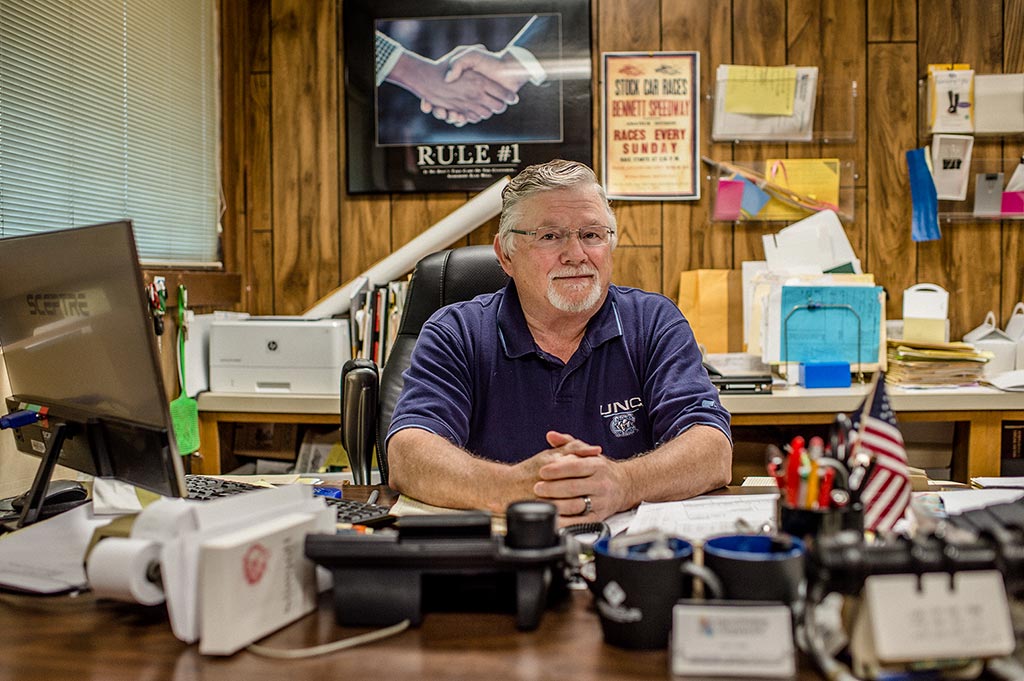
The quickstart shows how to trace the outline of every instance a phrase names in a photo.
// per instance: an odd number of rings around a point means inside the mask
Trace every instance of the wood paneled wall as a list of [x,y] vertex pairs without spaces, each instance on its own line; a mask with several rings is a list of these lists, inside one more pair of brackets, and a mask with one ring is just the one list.
[[[856,252],[890,294],[888,316],[900,318],[903,289],[922,280],[937,283],[950,291],[952,334],[956,337],[978,324],[990,308],[1004,321],[1016,301],[1024,298],[1024,222],[942,225],[943,239],[915,245],[910,236],[910,202],[904,152],[927,142],[918,136],[917,81],[929,62],[968,62],[980,73],[1024,72],[1024,0],[591,0],[595,131],[599,130],[598,54],[608,50],[699,50],[703,91],[708,92],[718,64],[818,65],[827,82],[857,82],[855,142],[839,144],[711,144],[709,109],[702,108],[702,152],[715,158],[745,160],[776,156],[834,156],[855,161],[855,219],[845,226]],[[224,261],[243,276],[243,309],[258,314],[296,314],[426,229],[467,200],[466,193],[350,195],[345,191],[344,52],[341,40],[342,0],[221,0],[223,94]],[[615,281],[677,296],[679,271],[696,268],[738,268],[744,260],[762,260],[761,235],[783,225],[712,223],[709,198],[694,202],[616,202],[621,235],[616,257]],[[974,153],[980,157],[1014,157],[1022,152],[1021,138],[1013,140],[977,140]],[[496,220],[471,233],[464,243],[490,243]]]

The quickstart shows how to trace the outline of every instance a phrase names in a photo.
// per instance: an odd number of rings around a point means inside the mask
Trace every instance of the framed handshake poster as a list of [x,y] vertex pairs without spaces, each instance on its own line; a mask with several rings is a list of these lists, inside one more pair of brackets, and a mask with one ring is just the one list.
[[590,0],[380,0],[345,0],[343,7],[348,188],[349,193],[455,191],[477,191],[526,166],[559,157],[592,164]]

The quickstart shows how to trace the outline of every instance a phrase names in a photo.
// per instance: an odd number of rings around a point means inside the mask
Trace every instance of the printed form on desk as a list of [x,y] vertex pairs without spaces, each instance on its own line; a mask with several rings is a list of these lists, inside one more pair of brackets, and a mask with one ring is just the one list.
[[[745,523],[756,531],[768,523],[775,524],[778,494],[773,488],[762,494],[736,495],[707,495],[683,501],[667,502],[644,502],[636,509],[615,514],[604,520],[613,536],[622,533],[638,533],[654,529],[699,543],[709,536],[746,532],[738,523]],[[460,513],[465,511],[433,506],[402,495],[390,511],[395,516],[412,515]],[[492,517],[492,531],[504,533],[504,515]]]
[[768,523],[775,524],[778,493],[773,492],[763,494],[741,495],[707,495],[683,501],[651,503],[645,502],[640,505],[635,516],[630,523],[627,533],[638,533],[650,530],[658,530],[699,543],[714,535],[741,533],[747,531],[739,527],[737,523],[745,523],[756,530]]

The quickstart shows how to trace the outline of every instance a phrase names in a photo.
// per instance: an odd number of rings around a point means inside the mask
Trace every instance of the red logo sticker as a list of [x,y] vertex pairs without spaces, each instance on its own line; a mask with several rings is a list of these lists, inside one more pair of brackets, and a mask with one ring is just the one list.
[[259,582],[263,576],[266,570],[270,555],[269,550],[262,545],[257,543],[251,546],[246,552],[243,557],[244,576],[248,584],[253,585]]

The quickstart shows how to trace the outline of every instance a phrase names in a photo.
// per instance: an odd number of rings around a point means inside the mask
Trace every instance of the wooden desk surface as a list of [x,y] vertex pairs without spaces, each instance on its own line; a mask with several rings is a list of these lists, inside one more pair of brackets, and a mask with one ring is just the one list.
[[[74,597],[38,597],[0,593],[0,680],[41,681],[70,678],[102,681],[176,679],[296,681],[333,679],[386,678],[390,681],[448,679],[574,679],[630,680],[668,678],[668,651],[628,651],[605,645],[589,591],[571,591],[567,599],[544,613],[537,631],[518,632],[512,613],[426,613],[422,626],[371,644],[310,659],[285,661],[261,657],[244,650],[229,657],[200,656],[197,645],[188,645],[174,638],[164,605],[149,607],[94,599],[89,593]],[[327,643],[370,630],[336,625],[331,594],[325,592],[316,611],[261,641],[264,646],[298,648]],[[346,486],[351,498],[364,498],[371,487]],[[800,679],[820,678],[807,666]],[[384,489],[383,502],[393,500],[394,492]],[[732,493],[747,493],[747,489],[729,488]]]
[[[259,657],[244,650],[228,658],[202,657],[196,645],[187,645],[173,638],[164,606],[147,607],[96,601],[88,595],[73,599],[41,599],[0,595],[0,678],[27,681],[68,678],[105,680],[178,679],[314,680],[383,677],[390,681],[442,679],[647,679],[667,677],[667,652],[661,651],[640,652],[619,650],[603,643],[597,616],[590,608],[591,595],[579,591],[560,608],[546,612],[537,631],[517,632],[512,614],[429,613],[421,626],[386,640],[329,655],[303,660],[283,661]],[[264,640],[264,645],[291,648],[325,643],[366,630],[336,626],[329,594],[325,594],[318,611]]]

